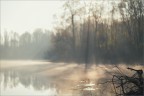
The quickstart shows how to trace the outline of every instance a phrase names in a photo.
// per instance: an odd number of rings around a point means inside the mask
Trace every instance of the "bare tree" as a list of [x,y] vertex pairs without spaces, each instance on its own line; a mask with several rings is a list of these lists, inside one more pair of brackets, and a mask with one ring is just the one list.
[[144,25],[144,4],[143,0],[122,0],[119,6],[121,15],[122,17],[122,19],[124,23],[125,24],[128,31],[128,34],[131,42],[134,42],[136,46],[141,46],[143,41],[143,37],[144,29],[142,26]]
[[67,9],[68,10],[70,14],[70,18],[72,27],[73,41],[73,46],[75,52],[75,48],[76,44],[75,46],[76,42],[76,38],[75,25],[75,16],[76,16],[78,12],[77,13],[78,9],[79,0],[69,0],[65,2],[67,3],[64,4],[65,10]]

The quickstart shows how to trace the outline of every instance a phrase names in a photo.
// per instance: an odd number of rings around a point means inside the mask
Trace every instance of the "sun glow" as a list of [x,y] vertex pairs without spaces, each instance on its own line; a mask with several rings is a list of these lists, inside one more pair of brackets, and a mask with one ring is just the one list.
[[[21,34],[27,31],[29,32],[33,32],[35,29],[40,28],[49,30],[53,30],[55,27],[59,25],[59,23],[57,22],[64,21],[61,17],[66,11],[63,6],[66,1],[67,0],[57,0],[53,1],[50,0],[46,1],[0,1],[1,2],[1,6],[0,10],[1,14],[1,31],[2,33],[6,31],[10,32],[13,31],[18,33]],[[100,5],[105,6],[105,9],[107,10],[111,10],[111,6],[110,8],[111,2],[107,1],[103,0],[105,1],[98,0],[94,1],[95,0],[89,1],[87,1],[83,0],[85,1],[80,1],[79,7],[83,5],[86,7],[86,6],[90,6],[91,4],[95,6]],[[110,15],[105,10],[102,14],[104,18],[108,18]],[[77,17],[79,16],[78,14]]]
[[60,15],[62,13],[62,9],[61,8],[64,2],[62,1],[58,1],[58,0],[56,1],[1,1],[1,6],[0,11],[1,9],[1,32],[4,32],[5,30],[10,31],[14,31],[20,33],[20,34],[26,31],[32,32],[34,29],[39,28],[51,30],[53,28],[55,20],[54,15]]

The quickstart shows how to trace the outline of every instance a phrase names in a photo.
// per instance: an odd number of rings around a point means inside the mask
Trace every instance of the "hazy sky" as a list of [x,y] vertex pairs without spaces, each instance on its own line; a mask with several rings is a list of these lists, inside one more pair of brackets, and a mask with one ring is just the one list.
[[[31,1],[25,0],[11,0],[13,1],[8,0],[2,1],[0,1],[1,6],[0,10],[1,14],[0,13],[1,21],[0,19],[1,25],[1,32],[4,32],[6,29],[9,33],[11,31],[18,32],[19,34],[23,33],[27,31],[29,32],[33,32],[36,28],[40,28],[49,30],[54,29],[52,28],[57,25],[56,20],[60,20],[53,17],[56,13],[57,17],[61,17],[62,14],[64,9],[62,7],[63,3],[64,5],[65,0],[41,0],[43,1],[37,0],[29,0]],[[108,4],[108,2],[105,2],[105,6],[108,10],[109,9]],[[106,17],[109,15],[105,14],[104,13],[104,17]],[[86,0],[84,1],[88,1],[90,0]],[[100,1],[102,0],[98,0],[96,1]],[[104,0],[106,1],[108,0]]]
[[4,30],[11,31],[19,32],[20,34],[26,31],[34,32],[32,31],[37,28],[41,28],[51,30],[54,24],[55,20],[53,16],[56,14],[60,15],[62,12],[62,6],[64,2],[64,1],[53,0],[43,1],[38,0],[40,1],[33,0],[35,1],[29,1],[25,0],[21,1],[15,0],[16,1],[11,1],[7,0],[9,1],[0,1],[1,5],[0,11],[1,13],[1,32],[4,32]]

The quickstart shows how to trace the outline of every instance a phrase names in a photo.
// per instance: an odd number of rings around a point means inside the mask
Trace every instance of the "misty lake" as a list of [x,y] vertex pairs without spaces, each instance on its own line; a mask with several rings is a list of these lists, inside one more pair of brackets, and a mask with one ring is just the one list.
[[39,74],[41,71],[45,70],[46,66],[47,66],[44,62],[40,64],[37,64],[41,62],[37,62],[25,61],[27,62],[21,61],[8,61],[4,62],[1,62],[0,77],[0,85],[1,91],[0,95],[2,96],[9,95],[28,95],[47,95],[56,96],[58,93],[58,91],[55,84],[52,84],[50,80],[46,77]]
[[[70,81],[66,79],[70,78],[66,75],[72,73],[73,68],[75,68],[78,66],[75,64],[71,64],[67,65],[66,63],[54,63],[46,61],[30,61],[32,60],[26,61],[28,60],[24,61],[19,60],[15,61],[13,60],[9,60],[11,61],[0,61],[0,92],[1,90],[0,96],[15,95],[13,96],[25,95],[23,96],[31,95],[35,95],[54,96],[71,96],[71,90],[67,87],[71,84],[67,84],[69,83],[64,81]],[[64,91],[65,90],[67,91]]]
[[[6,96],[11,95],[15,96],[24,95],[24,96],[31,95],[35,96],[33,95],[56,96],[71,96],[74,94],[76,95],[73,91],[72,89],[75,85],[76,84],[75,82],[81,79],[86,77],[90,79],[93,83],[97,83],[99,79],[108,76],[108,73],[105,72],[105,70],[110,71],[112,67],[111,65],[94,65],[89,68],[87,74],[84,73],[84,65],[81,64],[81,65],[70,63],[69,64],[63,63],[54,63],[46,61],[22,61],[18,60],[20,61],[0,61],[1,66],[0,67],[0,92],[1,90],[0,96]],[[144,69],[144,67],[138,66],[133,66],[136,68],[140,68]],[[123,65],[122,68],[126,67],[127,66]],[[127,71],[123,69],[123,73]],[[77,94],[77,96],[79,96],[78,93]]]

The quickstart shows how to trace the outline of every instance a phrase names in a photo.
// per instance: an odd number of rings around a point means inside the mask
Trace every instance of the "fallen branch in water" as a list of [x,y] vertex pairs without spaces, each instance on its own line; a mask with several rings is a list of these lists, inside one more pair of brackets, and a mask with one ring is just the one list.
[[144,94],[143,90],[144,88],[144,83],[143,85],[144,80],[142,74],[143,76],[143,72],[142,70],[138,70],[131,68],[126,68],[129,70],[137,72],[132,76],[128,76],[123,73],[120,69],[119,67],[115,66],[118,70],[119,74],[117,74],[113,75],[112,79],[104,82],[102,83],[98,83],[101,84],[107,84],[107,83],[112,85],[113,87],[113,89],[115,96],[143,96]]

